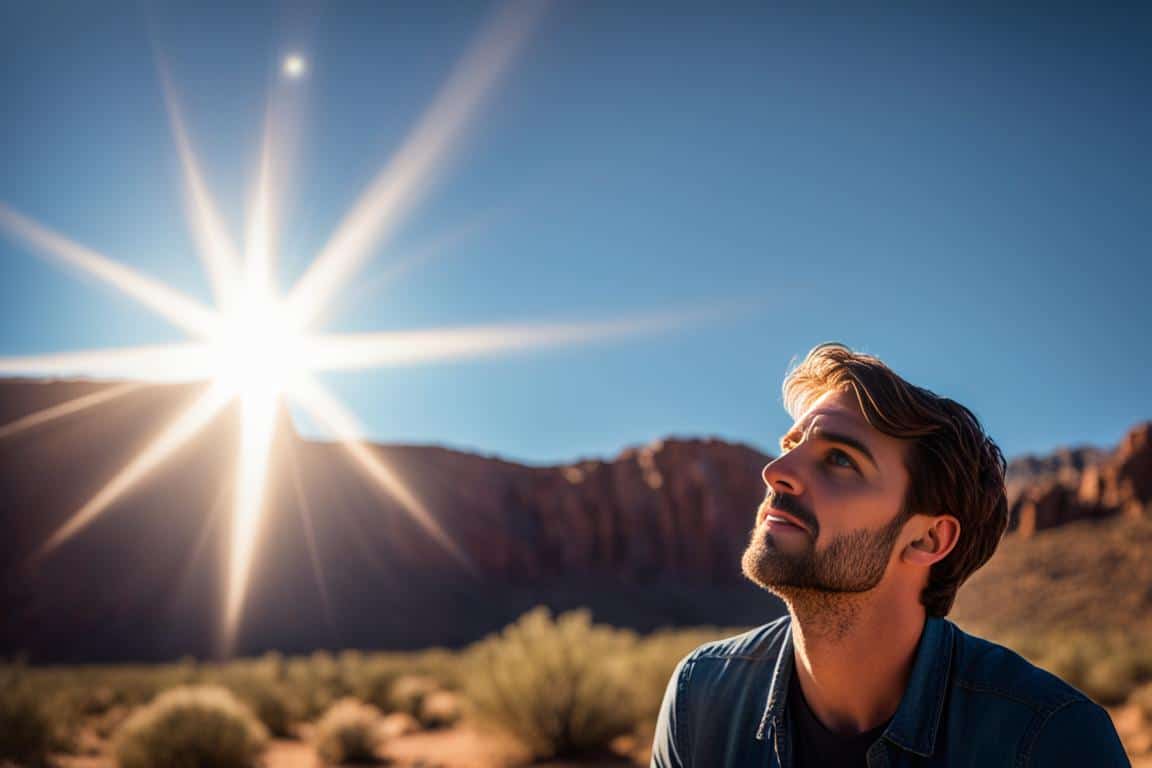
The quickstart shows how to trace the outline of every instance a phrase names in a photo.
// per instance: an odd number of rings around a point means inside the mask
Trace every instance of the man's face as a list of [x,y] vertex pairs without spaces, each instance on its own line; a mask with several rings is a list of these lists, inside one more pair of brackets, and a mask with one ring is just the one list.
[[836,593],[859,593],[875,588],[883,577],[905,520],[901,513],[908,477],[904,462],[907,442],[881,433],[867,423],[851,390],[830,392],[818,399],[781,441],[782,454],[762,470],[768,494],[759,509],[750,542],[742,558],[743,573],[755,583],[784,597],[801,590]]

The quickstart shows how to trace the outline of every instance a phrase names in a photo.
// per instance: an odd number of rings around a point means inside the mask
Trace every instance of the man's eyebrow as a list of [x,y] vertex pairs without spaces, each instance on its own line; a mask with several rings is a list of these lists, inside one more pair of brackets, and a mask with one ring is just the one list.
[[[828,431],[817,426],[810,434],[824,441],[844,445],[854,449],[868,459],[875,469],[879,469],[877,462],[867,445],[855,437],[843,433]],[[799,430],[795,427],[780,439],[781,446],[793,439]]]

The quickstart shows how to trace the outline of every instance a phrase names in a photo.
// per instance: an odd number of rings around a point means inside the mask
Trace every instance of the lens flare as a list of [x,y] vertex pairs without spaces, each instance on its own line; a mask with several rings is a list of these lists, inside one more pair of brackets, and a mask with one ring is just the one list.
[[[221,623],[224,653],[233,653],[239,634],[276,450],[278,417],[288,403],[300,406],[339,438],[354,464],[466,570],[472,567],[468,556],[441,523],[367,443],[355,418],[313,375],[313,371],[423,365],[667,330],[683,322],[670,316],[580,324],[517,325],[358,334],[321,334],[310,330],[367,256],[396,228],[419,201],[447,155],[516,55],[543,12],[544,3],[523,1],[506,4],[483,31],[401,149],[344,218],[298,283],[281,296],[275,282],[278,217],[287,146],[293,133],[273,92],[260,150],[257,177],[248,212],[242,255],[225,227],[201,171],[166,64],[157,56],[163,93],[184,178],[188,223],[213,290],[216,307],[205,307],[177,291],[56,233],[0,202],[0,230],[105,282],[187,332],[192,338],[185,343],[0,358],[0,373],[27,375],[77,375],[129,379],[123,385],[26,416],[0,428],[0,438],[108,402],[146,381],[207,381],[207,389],[46,540],[32,560],[46,556],[83,530],[210,424],[229,403],[239,403],[239,448],[232,502],[225,600]],[[310,554],[329,610],[308,509]],[[284,60],[285,74],[303,74],[307,64]],[[302,505],[306,505],[296,467],[292,473]]]

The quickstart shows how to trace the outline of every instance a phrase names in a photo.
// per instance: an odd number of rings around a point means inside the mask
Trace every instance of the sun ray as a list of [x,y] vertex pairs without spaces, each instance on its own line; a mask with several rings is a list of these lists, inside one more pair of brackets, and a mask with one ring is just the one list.
[[211,310],[176,290],[108,258],[53,231],[0,202],[0,226],[38,250],[111,285],[185,331],[201,337],[211,335],[217,326],[217,315]]
[[10,375],[119,377],[142,381],[161,382],[202,380],[210,377],[217,364],[218,352],[213,346],[199,343],[187,343],[82,351],[34,356],[0,358],[0,373]]
[[273,258],[275,229],[272,193],[274,187],[271,126],[268,125],[261,154],[257,186],[250,207],[249,221],[245,242],[245,257],[246,283],[250,289],[266,293],[272,290]]
[[184,177],[186,208],[189,223],[218,306],[222,308],[230,308],[235,298],[232,293],[238,283],[237,278],[239,258],[237,248],[223,224],[222,219],[209,192],[185,125],[182,109],[164,59],[157,53],[156,60],[165,104]]
[[324,573],[315,532],[315,525],[311,507],[302,479],[299,461],[296,450],[296,442],[288,443],[287,453],[290,461],[290,472],[303,526],[310,559],[322,603],[326,623],[331,630],[336,627],[326,575]]
[[654,317],[598,323],[485,326],[442,329],[354,334],[328,334],[310,337],[303,343],[311,370],[350,370],[381,367],[396,367],[479,358],[501,353],[584,343],[610,338],[657,332],[681,324],[684,320],[669,316]]
[[0,427],[0,440],[61,418],[86,410],[136,391],[145,386],[145,382],[131,381],[107,387],[96,392],[70,400],[64,403],[37,411]]
[[490,212],[474,216],[462,224],[397,254],[394,262],[378,272],[367,276],[350,287],[349,295],[342,300],[338,306],[332,307],[326,317],[329,322],[335,322],[370,301],[375,302],[388,287],[410,272],[431,262],[491,225],[497,214]]
[[225,649],[232,649],[239,627],[240,614],[245,598],[266,495],[267,475],[280,401],[275,392],[249,391],[241,395],[241,436],[240,455],[233,509],[224,624]]
[[216,387],[210,387],[208,391],[199,396],[190,406],[64,524],[58,528],[34,554],[32,559],[36,560],[49,553],[91,523],[113,503],[150,473],[174,452],[201,430],[222,408],[229,399],[227,393]]
[[345,217],[318,256],[294,287],[289,298],[291,314],[299,319],[301,326],[312,326],[335,294],[348,279],[373,246],[382,244],[423,197],[450,150],[462,135],[469,121],[512,61],[547,8],[547,3],[523,0],[505,4],[485,28],[460,62],[434,102],[411,132],[404,144]]
[[250,288],[263,292],[272,292],[275,288],[275,272],[280,218],[289,184],[290,171],[300,137],[300,115],[305,85],[296,78],[290,82],[278,76],[273,82],[265,112],[256,182],[249,204],[244,246],[245,281]]
[[409,516],[463,565],[472,570],[471,560],[443,528],[426,507],[403,483],[400,479],[369,447],[361,438],[362,430],[351,413],[313,376],[302,376],[292,393],[295,401],[313,417],[336,435],[342,446],[371,480],[398,502]]

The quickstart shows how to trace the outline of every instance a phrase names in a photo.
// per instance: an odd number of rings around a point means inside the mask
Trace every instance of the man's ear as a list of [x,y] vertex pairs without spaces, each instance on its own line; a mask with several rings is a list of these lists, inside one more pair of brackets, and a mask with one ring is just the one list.
[[929,566],[941,560],[950,553],[958,541],[960,533],[960,522],[950,514],[939,516],[918,516],[915,522],[916,528],[915,536],[904,549],[902,557],[905,561],[916,565]]

